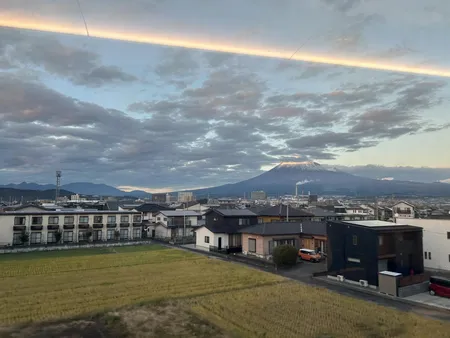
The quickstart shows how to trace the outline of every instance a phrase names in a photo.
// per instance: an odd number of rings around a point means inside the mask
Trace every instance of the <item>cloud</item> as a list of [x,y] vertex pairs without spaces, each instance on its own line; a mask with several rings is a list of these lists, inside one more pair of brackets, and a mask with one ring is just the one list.
[[70,46],[62,43],[55,37],[40,34],[28,33],[12,29],[0,28],[0,64],[5,63],[9,63],[10,68],[18,67],[25,68],[43,69],[45,72],[65,78],[75,84],[90,87],[96,87],[120,83],[127,83],[134,82],[138,80],[135,76],[127,73],[116,66],[109,66],[103,65],[99,55],[85,49]]

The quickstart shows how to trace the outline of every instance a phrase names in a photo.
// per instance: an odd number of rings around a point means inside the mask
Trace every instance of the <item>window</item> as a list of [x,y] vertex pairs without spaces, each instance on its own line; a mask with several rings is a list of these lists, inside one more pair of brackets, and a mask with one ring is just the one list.
[[142,237],[141,234],[141,228],[134,228],[133,231],[133,239],[140,239]]
[[355,247],[358,243],[358,239],[356,235],[353,235],[352,238],[352,242],[354,246],[355,244]]
[[64,224],[69,225],[74,224],[74,216],[65,216],[64,219]]
[[129,221],[129,216],[127,215],[122,215],[120,221],[122,223],[128,223]]
[[136,223],[140,223],[141,221],[141,215],[134,215],[133,218],[133,222]]
[[14,233],[13,236],[13,245],[16,245],[23,244],[21,238],[22,234],[20,233]]
[[59,223],[59,217],[57,216],[50,216],[48,219],[48,224],[55,225]]
[[248,251],[254,253],[256,252],[256,239],[250,239],[248,240],[248,244],[249,248]]
[[40,244],[41,242],[41,238],[42,234],[39,232],[32,232],[30,236],[30,243],[33,244]]
[[116,216],[108,216],[107,219],[107,223],[110,224],[115,224],[116,222]]
[[102,239],[102,230],[95,230],[93,233],[93,240],[96,241],[101,241]]
[[450,253],[449,255],[449,263],[450,261]]
[[378,236],[379,242],[379,246],[382,246],[383,244],[383,236]]
[[157,217],[157,221],[160,221],[161,219],[161,217]]
[[115,238],[115,230],[113,229],[108,229],[107,232],[107,240],[114,240]]
[[424,253],[424,257],[426,260],[428,256],[426,250]]
[[32,225],[41,225],[42,223],[42,217],[32,217]]
[[428,252],[428,259],[431,260],[432,259],[431,256],[431,252]]
[[24,217],[15,217],[14,220],[14,225],[25,225],[26,218]]
[[204,242],[206,243],[210,243],[210,239],[209,236],[205,236],[204,238]]
[[128,238],[128,229],[120,229],[120,239],[123,240],[127,240]]
[[242,219],[244,218],[240,218],[239,221],[239,225],[248,225],[251,223],[249,222],[250,220],[246,218]]
[[101,223],[103,222],[102,218],[103,220],[102,216],[94,216],[94,223]]
[[79,232],[78,237],[78,241],[87,241],[88,239],[87,235],[87,231],[82,231],[84,230],[80,231]]
[[89,222],[89,217],[87,216],[80,216],[79,219],[79,223],[83,223],[84,224]]
[[450,239],[450,232],[447,232],[447,239]]
[[63,242],[68,243],[74,242],[73,241],[73,231],[64,231],[63,234]]
[[47,243],[56,243],[56,239],[55,232],[48,232],[47,235]]

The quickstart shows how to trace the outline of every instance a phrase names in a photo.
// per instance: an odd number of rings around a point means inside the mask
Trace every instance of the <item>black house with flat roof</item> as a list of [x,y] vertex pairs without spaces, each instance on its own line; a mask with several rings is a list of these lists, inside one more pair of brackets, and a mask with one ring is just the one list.
[[403,224],[379,221],[349,221],[347,222],[327,222],[328,254],[327,264],[328,272],[333,275],[342,275],[347,279],[355,281],[365,280],[370,285],[378,286],[378,272],[383,271],[398,272],[405,276],[412,274],[420,274],[424,272],[423,255],[422,228]]

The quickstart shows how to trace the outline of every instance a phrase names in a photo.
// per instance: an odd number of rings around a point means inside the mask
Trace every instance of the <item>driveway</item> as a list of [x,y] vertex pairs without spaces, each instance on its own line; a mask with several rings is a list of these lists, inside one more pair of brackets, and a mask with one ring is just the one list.
[[408,297],[405,297],[405,299],[410,300],[421,303],[443,308],[448,309],[450,310],[450,298],[446,298],[438,296],[433,296],[431,295],[427,292],[423,293],[422,293]]
[[313,263],[304,261],[300,261],[296,266],[288,270],[279,270],[278,273],[286,277],[305,282],[310,282],[313,273],[326,271],[327,267],[325,262]]

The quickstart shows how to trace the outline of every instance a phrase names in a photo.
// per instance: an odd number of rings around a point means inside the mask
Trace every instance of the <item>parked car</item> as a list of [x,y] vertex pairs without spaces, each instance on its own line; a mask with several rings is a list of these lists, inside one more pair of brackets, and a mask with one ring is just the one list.
[[431,278],[430,276],[429,287],[429,291],[430,295],[435,295],[445,297],[449,297],[450,299],[450,279],[445,278],[436,276],[432,276]]
[[322,258],[322,256],[320,254],[313,250],[307,249],[300,249],[298,253],[298,256],[303,260],[309,261],[312,262],[319,262]]

